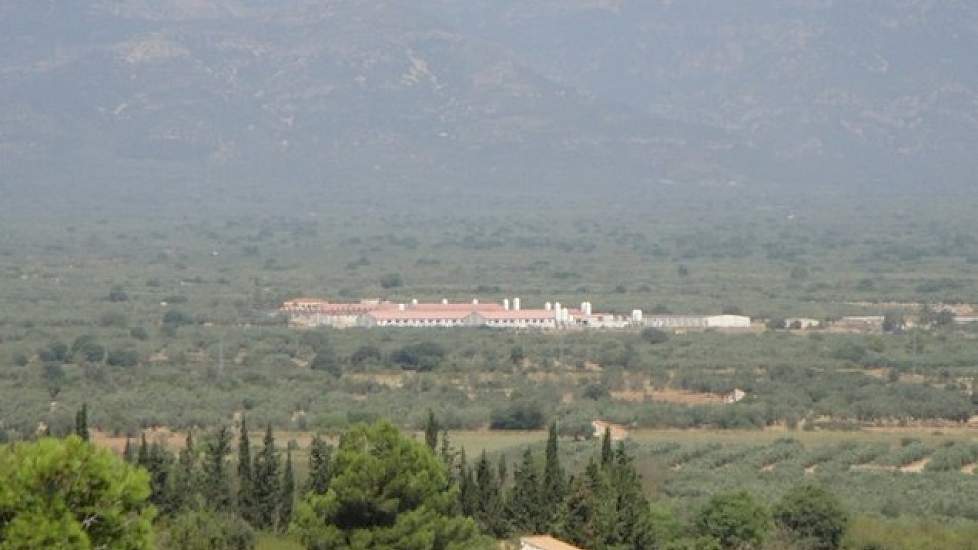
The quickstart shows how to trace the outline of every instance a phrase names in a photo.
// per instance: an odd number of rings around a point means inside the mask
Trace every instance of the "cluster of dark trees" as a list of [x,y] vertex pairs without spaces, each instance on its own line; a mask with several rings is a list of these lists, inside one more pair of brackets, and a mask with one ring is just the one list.
[[457,460],[443,454],[455,472],[459,488],[459,505],[464,514],[473,517],[484,531],[498,538],[525,533],[551,533],[563,539],[587,548],[653,548],[656,538],[649,513],[651,509],[643,493],[639,477],[623,445],[613,450],[609,434],[605,435],[599,458],[590,462],[584,472],[578,475],[568,475],[560,463],[556,424],[551,424],[542,468],[529,448],[525,451],[519,464],[515,466],[510,483],[504,459],[492,466],[484,452],[475,465],[467,464],[464,453],[459,453]]
[[351,367],[356,370],[368,364],[383,365],[411,371],[427,372],[437,369],[447,355],[446,349],[439,343],[428,341],[407,344],[393,351],[385,357],[380,348],[369,344],[362,345],[347,357],[340,356],[327,339],[321,339],[312,343],[315,353],[309,366],[314,370],[326,371],[337,377]]
[[744,491],[718,494],[696,514],[691,525],[684,525],[670,510],[649,501],[644,493],[641,479],[623,442],[613,445],[609,430],[602,437],[600,450],[580,473],[568,475],[559,458],[557,423],[551,423],[542,466],[528,447],[511,475],[503,454],[494,466],[484,451],[475,464],[468,464],[464,450],[453,451],[446,432],[440,432],[434,414],[430,413],[425,428],[425,442],[453,474],[458,488],[458,507],[464,515],[474,518],[482,531],[498,539],[526,533],[548,533],[581,547],[602,550],[654,549],[671,550],[755,548],[773,536],[781,537],[782,547],[795,547],[816,550],[833,550],[840,547],[849,519],[838,500],[822,488],[804,484],[791,491],[770,510]]
[[[184,447],[176,456],[157,442],[148,443],[144,434],[138,443],[128,440],[122,457],[127,462],[145,469],[149,474],[151,492],[150,500],[165,517],[200,509],[224,513],[235,511],[235,540],[253,538],[249,533],[252,529],[286,531],[291,520],[297,493],[296,481],[291,450],[286,451],[284,459],[276,446],[274,434],[270,426],[266,429],[262,447],[255,452],[251,450],[247,422],[242,418],[237,453],[232,453],[232,437],[228,428],[222,427],[209,436],[201,447],[194,440],[192,433],[188,433]],[[328,475],[328,444],[316,437],[311,450],[310,475],[313,480]],[[229,460],[232,455],[235,459],[233,472]]]
[[[485,452],[473,465],[440,428],[434,414],[429,413],[423,442],[416,441],[387,422],[356,426],[343,434],[336,449],[317,436],[309,449],[309,473],[306,482],[297,488],[290,451],[280,456],[271,428],[266,429],[262,447],[253,452],[244,418],[235,454],[229,429],[222,426],[198,444],[190,433],[177,456],[157,443],[128,441],[122,459],[88,444],[87,406],[77,412],[73,434],[62,440],[46,437],[35,443],[18,443],[0,447],[0,493],[14,498],[0,498],[0,540],[26,547],[78,547],[76,540],[105,547],[150,548],[151,505],[155,506],[159,542],[163,548],[248,550],[255,547],[257,531],[286,532],[309,548],[339,549],[403,547],[436,550],[493,548],[496,540],[529,533],[549,533],[582,547],[600,550],[656,549],[669,550],[760,548],[767,540],[779,548],[839,549],[847,526],[847,514],[833,496],[817,486],[799,485],[769,509],[746,492],[718,493],[686,523],[645,496],[641,479],[623,442],[614,447],[609,431],[605,433],[599,450],[582,471],[570,475],[560,462],[557,423],[552,424],[541,464],[529,448],[511,473],[503,456],[493,465]],[[104,493],[127,495],[103,520],[122,527],[109,531],[101,530],[102,513],[96,510]],[[44,473],[22,467],[41,456],[59,457],[44,463],[59,471]],[[75,510],[47,504],[59,502],[78,503]],[[37,483],[33,477],[42,474],[55,482]],[[28,493],[44,490],[45,498]]]
[[[196,442],[192,432],[188,432],[184,446],[176,455],[158,442],[148,442],[144,433],[138,441],[127,439],[122,458],[125,462],[148,473],[148,500],[159,511],[164,530],[164,546],[175,548],[208,548],[244,550],[255,546],[255,530],[286,531],[291,521],[297,495],[326,490],[330,476],[330,446],[321,438],[315,437],[310,448],[309,481],[306,487],[297,488],[291,450],[287,450],[283,459],[270,426],[266,429],[262,447],[253,453],[246,420],[242,417],[237,452],[233,453],[231,431],[224,426],[207,435],[202,444]],[[87,406],[83,406],[76,415],[74,434],[83,440],[88,440]]]

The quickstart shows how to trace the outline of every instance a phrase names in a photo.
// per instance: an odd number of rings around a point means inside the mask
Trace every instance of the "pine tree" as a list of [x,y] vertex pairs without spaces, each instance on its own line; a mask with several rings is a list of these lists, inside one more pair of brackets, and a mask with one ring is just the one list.
[[333,474],[332,469],[332,447],[317,434],[311,442],[309,460],[309,476],[305,492],[323,495],[328,491],[329,485]]
[[254,465],[254,492],[255,526],[261,528],[268,528],[273,527],[276,520],[276,512],[280,498],[279,485],[280,480],[279,471],[279,459],[276,449],[271,425],[268,424],[263,442],[263,449],[255,456]]
[[205,500],[209,506],[216,510],[225,510],[232,504],[231,491],[228,479],[226,461],[226,457],[230,453],[231,435],[227,427],[222,426],[211,440],[207,442],[204,470],[203,491]]
[[87,404],[84,402],[80,410],[76,412],[75,423],[75,434],[85,441],[89,441],[90,437],[87,420]]
[[295,500],[295,481],[291,449],[287,453],[281,485],[281,489],[278,512],[278,526],[281,531],[287,529],[292,517]]
[[513,484],[507,503],[507,515],[510,523],[516,531],[523,533],[539,533],[544,527],[540,481],[531,451],[528,447],[524,452],[522,462],[519,467],[515,470]]
[[552,526],[556,521],[560,506],[564,499],[566,482],[563,470],[559,462],[558,449],[558,437],[556,421],[550,427],[546,450],[544,476],[542,490],[542,494],[548,526]]
[[242,416],[241,421],[238,446],[238,456],[237,469],[238,483],[237,504],[239,513],[246,521],[253,522],[255,518],[254,478],[252,456],[250,448],[250,440],[245,417]]
[[611,431],[610,427],[606,427],[605,433],[603,434],[601,450],[601,465],[603,468],[609,466],[612,462],[613,458],[613,454],[611,440]]

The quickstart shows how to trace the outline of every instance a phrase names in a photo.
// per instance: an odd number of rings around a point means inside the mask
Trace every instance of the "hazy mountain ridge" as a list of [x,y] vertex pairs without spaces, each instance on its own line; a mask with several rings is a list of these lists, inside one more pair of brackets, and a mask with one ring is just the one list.
[[284,181],[371,181],[391,186],[538,185],[544,188],[684,182],[771,181],[831,183],[887,178],[916,181],[932,173],[960,183],[976,168],[971,154],[978,130],[978,71],[968,52],[978,49],[976,8],[964,2],[867,2],[855,7],[835,2],[755,0],[732,6],[701,2],[580,1],[535,3],[444,0],[402,1],[95,0],[73,3],[18,1],[0,8],[0,161],[10,177],[32,181],[113,177],[114,172],[140,176],[233,179],[230,174],[263,174]]
[[[632,105],[648,113],[720,127],[740,137],[750,147],[769,151],[783,163],[838,162],[844,170],[873,177],[904,177],[893,165],[912,169],[917,177],[932,173],[966,178],[978,129],[978,66],[971,52],[978,48],[978,5],[962,1],[842,2],[827,0],[716,2],[694,0],[682,2],[581,2],[545,3],[535,11],[513,1],[500,10],[486,9],[481,15],[492,20],[471,28],[524,53],[528,64],[548,77],[606,99]],[[476,21],[459,2],[448,0],[444,4],[456,8],[459,23]]]

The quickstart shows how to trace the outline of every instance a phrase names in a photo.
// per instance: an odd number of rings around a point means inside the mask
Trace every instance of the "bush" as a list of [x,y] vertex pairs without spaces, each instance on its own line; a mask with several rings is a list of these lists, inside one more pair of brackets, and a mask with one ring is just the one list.
[[324,371],[336,377],[342,376],[342,368],[334,350],[328,346],[319,350],[314,357],[310,364],[310,369],[315,370]]
[[105,358],[106,352],[105,347],[98,343],[93,335],[81,335],[72,344],[70,352],[71,358],[75,361],[100,362]]
[[138,352],[134,350],[114,350],[109,352],[106,361],[110,366],[133,367],[139,364],[141,358]]
[[647,344],[656,345],[664,343],[669,340],[669,335],[664,331],[652,327],[641,330],[641,337]]
[[117,311],[108,311],[99,316],[98,324],[102,327],[126,327],[128,324],[128,318],[125,313]]
[[403,286],[403,281],[402,276],[398,273],[390,273],[384,275],[380,277],[379,282],[382,288],[386,289],[397,288]]
[[609,398],[610,394],[608,387],[606,385],[598,383],[592,383],[585,387],[581,395],[585,398],[597,401]]
[[723,548],[738,548],[756,546],[762,543],[770,528],[770,516],[766,508],[754,500],[752,496],[745,491],[725,493],[714,496],[699,513],[696,518],[696,526],[701,535],[714,538],[720,542]]
[[206,510],[184,512],[174,518],[163,532],[160,541],[160,548],[167,550],[252,550],[256,545],[256,535],[252,527],[240,517],[231,514],[214,512]]
[[65,362],[68,358],[70,351],[67,345],[61,342],[52,342],[46,349],[39,350],[38,354],[41,361],[46,363],[55,362]]
[[490,424],[492,429],[507,430],[532,430],[541,428],[544,424],[545,419],[544,414],[541,408],[537,403],[530,401],[518,401],[511,404],[505,408],[492,411]]
[[367,344],[361,346],[351,355],[350,360],[353,365],[359,366],[371,363],[380,363],[382,360],[382,354],[380,349],[373,345]]
[[188,313],[175,309],[173,310],[169,310],[163,317],[162,321],[164,325],[176,327],[194,324],[193,318]]
[[787,530],[807,548],[814,550],[834,550],[840,547],[848,522],[848,517],[842,505],[836,497],[823,488],[813,485],[803,485],[790,490],[777,504],[774,511],[774,519],[779,525]]
[[406,370],[429,371],[438,367],[446,354],[445,350],[440,344],[428,341],[415,344],[408,344],[392,354],[391,360]]

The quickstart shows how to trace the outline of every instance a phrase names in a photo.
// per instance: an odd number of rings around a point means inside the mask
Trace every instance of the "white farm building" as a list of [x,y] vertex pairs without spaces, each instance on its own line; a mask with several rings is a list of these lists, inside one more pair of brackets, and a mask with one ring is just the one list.
[[437,303],[420,303],[416,300],[406,303],[377,300],[364,300],[353,303],[333,303],[317,299],[296,299],[285,302],[280,309],[292,326],[309,328],[326,326],[336,328],[364,327],[431,328],[476,327],[515,329],[623,329],[631,327],[648,327],[677,330],[690,329],[748,329],[752,326],[750,317],[735,315],[668,315],[644,316],[641,310],[633,310],[630,315],[618,315],[610,313],[595,313],[590,302],[582,302],[579,308],[569,308],[558,302],[548,302],[540,309],[522,309],[520,298],[504,299],[501,303],[483,302],[475,299],[468,303],[450,303],[447,299]]
[[657,315],[644,317],[644,326],[662,329],[748,329],[752,326],[750,317],[735,315]]

